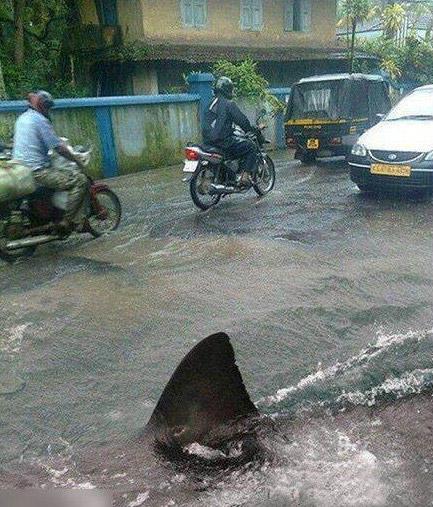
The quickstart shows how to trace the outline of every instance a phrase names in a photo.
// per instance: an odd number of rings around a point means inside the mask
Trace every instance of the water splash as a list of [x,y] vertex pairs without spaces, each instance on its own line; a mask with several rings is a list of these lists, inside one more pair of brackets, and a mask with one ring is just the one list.
[[336,400],[337,404],[346,405],[346,404],[355,405],[359,405],[374,406],[378,400],[384,397],[392,397],[397,399],[406,396],[414,394],[419,394],[433,387],[433,369],[425,369],[423,370],[416,370],[404,374],[400,377],[394,377],[386,379],[383,383],[364,392],[359,391],[349,392],[343,392]]
[[[306,376],[295,385],[278,390],[275,394],[260,399],[255,403],[259,407],[273,407],[285,401],[292,401],[296,398],[301,400],[304,405],[311,399],[320,399],[318,404],[322,406],[333,403],[342,404],[352,401],[358,404],[364,399],[366,404],[374,404],[376,399],[381,395],[394,393],[398,397],[408,394],[419,393],[432,386],[431,374],[433,370],[420,368],[410,369],[408,355],[403,353],[405,349],[424,343],[433,346],[433,329],[419,331],[410,331],[406,333],[385,334],[382,330],[378,330],[375,342],[362,349],[360,353],[343,362],[339,362],[325,369],[319,368],[316,372]],[[367,385],[387,373],[384,367],[385,363],[395,361],[393,354],[397,351],[401,351],[401,355],[406,359],[404,366],[405,370],[399,375],[383,379],[374,386]],[[359,384],[352,389],[347,393],[347,385]],[[395,362],[391,369],[399,369]]]
[[25,332],[32,323],[24,323],[11,328],[5,329],[5,334],[2,340],[0,336],[0,352],[3,352],[9,355],[14,355],[18,354],[21,350]]

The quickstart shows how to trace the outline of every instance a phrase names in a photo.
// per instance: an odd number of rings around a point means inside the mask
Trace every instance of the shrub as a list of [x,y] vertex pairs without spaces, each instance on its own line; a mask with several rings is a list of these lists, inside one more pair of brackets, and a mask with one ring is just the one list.
[[235,96],[245,98],[255,99],[259,98],[270,105],[275,113],[284,109],[284,104],[268,92],[269,82],[257,71],[257,62],[254,62],[250,57],[245,60],[237,63],[224,60],[220,60],[215,63],[212,70],[216,77],[227,76],[234,82],[235,88]]

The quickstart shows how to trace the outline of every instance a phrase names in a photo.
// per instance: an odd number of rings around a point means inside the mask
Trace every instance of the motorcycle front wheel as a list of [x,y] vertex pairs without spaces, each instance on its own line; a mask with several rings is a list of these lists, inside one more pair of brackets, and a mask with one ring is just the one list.
[[108,189],[102,189],[97,191],[95,195],[91,199],[91,213],[87,220],[87,231],[91,233],[96,238],[110,233],[118,228],[121,218],[122,213],[121,204],[116,194],[112,191]]
[[256,192],[259,196],[263,196],[269,193],[274,187],[276,178],[275,167],[273,162],[271,158],[266,155],[259,163],[255,180],[253,187]]
[[215,173],[207,166],[201,166],[193,175],[190,181],[190,194],[195,205],[201,210],[205,211],[216,205],[220,201],[221,195],[219,194],[209,194],[210,186],[214,181]]

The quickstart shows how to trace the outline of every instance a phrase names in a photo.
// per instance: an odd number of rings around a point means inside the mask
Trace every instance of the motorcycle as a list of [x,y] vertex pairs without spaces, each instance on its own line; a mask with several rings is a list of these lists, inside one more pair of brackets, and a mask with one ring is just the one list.
[[[0,203],[0,258],[8,262],[12,262],[21,257],[31,256],[39,245],[59,240],[66,240],[72,232],[83,233],[89,233],[96,238],[115,230],[119,225],[122,211],[120,202],[117,196],[105,183],[95,181],[88,176],[88,190],[85,196],[80,212],[82,219],[73,231],[66,232],[59,230],[58,224],[62,221],[66,207],[68,196],[67,192],[58,192],[39,186],[32,194]],[[78,167],[75,163],[67,161],[58,155],[53,155],[53,165],[78,171]],[[85,166],[90,162],[91,150],[87,150],[81,147],[75,147],[74,150]],[[7,155],[3,155],[2,164],[7,159]]]
[[251,139],[257,147],[257,172],[247,183],[239,172],[239,162],[226,156],[223,151],[213,147],[201,145],[190,145],[186,147],[185,152],[186,160],[182,171],[189,175],[182,180],[189,184],[191,197],[195,205],[202,210],[206,210],[218,204],[220,199],[232,194],[241,194],[246,193],[252,189],[261,197],[271,192],[274,187],[276,175],[274,163],[264,149],[265,144],[270,143],[263,135],[263,131],[267,126],[258,124],[263,114],[257,120],[258,128],[257,132],[244,132],[238,129],[234,132],[237,137]]

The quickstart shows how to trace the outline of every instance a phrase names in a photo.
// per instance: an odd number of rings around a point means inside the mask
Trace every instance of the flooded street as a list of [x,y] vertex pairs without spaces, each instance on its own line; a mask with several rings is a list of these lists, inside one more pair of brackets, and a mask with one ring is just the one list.
[[[70,448],[81,450],[94,444],[133,439],[144,427],[164,387],[180,360],[201,338],[222,330],[230,335],[248,391],[262,412],[293,414],[310,407],[340,404],[371,405],[384,395],[398,396],[425,391],[432,385],[433,369],[433,200],[429,199],[371,197],[360,194],[349,178],[345,163],[335,160],[304,167],[280,153],[276,155],[277,181],[274,192],[260,201],[252,194],[224,199],[217,207],[204,214],[194,208],[179,167],[130,176],[110,182],[122,201],[124,216],[120,229],[110,237],[93,240],[86,236],[40,248],[34,257],[12,265],[0,264],[0,358],[0,445],[1,467],[16,473],[20,461],[42,460]],[[297,460],[296,485],[317,482],[320,466],[306,478],[300,463],[313,470],[305,455]],[[324,437],[317,422],[312,433],[322,447],[315,448],[321,460],[338,439]],[[387,504],[386,492],[373,481],[373,474],[362,478],[375,489],[376,505]],[[207,504],[243,504],[243,499],[234,493],[230,500],[220,497]],[[369,456],[357,456],[358,464],[370,466]],[[346,457],[356,452],[348,446]]]

